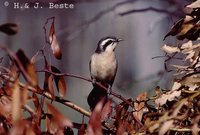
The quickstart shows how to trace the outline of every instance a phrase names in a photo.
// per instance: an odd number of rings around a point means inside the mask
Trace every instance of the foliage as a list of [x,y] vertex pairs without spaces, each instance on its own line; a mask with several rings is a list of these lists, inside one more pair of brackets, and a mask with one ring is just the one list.
[[[122,96],[112,91],[110,94],[114,97],[106,102],[102,99],[96,106],[91,113],[64,98],[67,93],[67,87],[65,77],[73,77],[92,82],[92,80],[76,75],[67,73],[63,73],[57,68],[49,64],[44,52],[47,47],[51,48],[53,54],[58,60],[62,58],[62,53],[56,36],[54,24],[55,18],[48,18],[43,28],[44,29],[46,44],[30,60],[26,55],[23,50],[19,50],[15,53],[5,47],[1,46],[0,47],[9,57],[9,65],[5,66],[2,62],[4,57],[1,58],[0,75],[0,82],[1,86],[0,91],[0,134],[23,135],[46,134],[64,134],[69,135],[74,134],[72,128],[77,129],[79,135],[91,135],[114,134],[120,135],[125,134],[190,134],[198,135],[200,132],[200,75],[200,45],[199,41],[200,29],[200,6],[199,0],[185,7],[191,9],[191,12],[175,24],[167,35],[177,36],[178,39],[187,39],[196,41],[187,41],[181,45],[173,46],[165,45],[161,48],[166,54],[167,60],[173,60],[177,57],[181,57],[179,60],[181,64],[172,65],[175,77],[172,88],[164,90],[158,86],[155,89],[155,95],[149,98],[146,93],[141,93],[135,98],[126,99]],[[82,123],[75,123],[70,120],[51,104],[51,102],[57,102],[69,107],[83,114],[83,118]],[[17,34],[18,25],[9,23],[0,26],[0,31],[10,35]],[[37,71],[35,67],[37,56],[41,55],[44,61],[43,69]],[[43,87],[39,86],[38,80],[38,76],[42,71],[44,76]],[[94,82],[106,91],[109,90],[98,82]],[[41,128],[42,121],[45,121],[45,129]],[[121,99],[121,102],[113,102],[115,98]],[[84,117],[89,117],[89,122],[84,122]],[[48,31],[47,27],[50,21],[52,22]],[[57,90],[60,96],[56,96],[55,92]],[[31,102],[34,106],[29,106]]]

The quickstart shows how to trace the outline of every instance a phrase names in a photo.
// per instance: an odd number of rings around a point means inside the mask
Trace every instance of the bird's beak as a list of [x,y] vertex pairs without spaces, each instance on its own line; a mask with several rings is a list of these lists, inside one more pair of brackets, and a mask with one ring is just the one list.
[[118,40],[117,38],[117,42],[125,41],[124,40],[119,38]]

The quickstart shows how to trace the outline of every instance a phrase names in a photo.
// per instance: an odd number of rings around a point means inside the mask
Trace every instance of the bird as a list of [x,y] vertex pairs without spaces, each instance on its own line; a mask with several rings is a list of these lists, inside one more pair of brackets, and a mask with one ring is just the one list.
[[[110,36],[106,37],[104,37],[98,42],[97,47],[94,53],[92,54],[89,65],[90,75],[93,82],[93,88],[91,92],[90,92],[88,96],[87,101],[89,105],[91,110],[93,110],[98,102],[102,99],[104,98],[105,103],[106,102],[108,93],[110,93],[116,74],[118,66],[117,59],[116,60],[115,50],[120,41],[123,41],[123,39],[118,38]],[[100,83],[107,88],[108,88],[108,91],[106,91],[95,83],[95,82],[99,82]]]

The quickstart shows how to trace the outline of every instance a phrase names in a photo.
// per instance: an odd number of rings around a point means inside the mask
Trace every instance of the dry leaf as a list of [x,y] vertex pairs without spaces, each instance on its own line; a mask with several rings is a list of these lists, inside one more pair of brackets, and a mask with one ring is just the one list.
[[178,47],[174,47],[165,45],[160,49],[166,52],[167,53],[172,54],[173,53],[180,52],[180,49]]
[[170,91],[166,93],[161,95],[158,99],[155,100],[155,102],[157,106],[161,106],[165,104],[166,104],[167,101],[171,101],[175,100],[175,98],[180,96],[181,95],[181,91],[180,90],[178,91]]
[[54,107],[50,104],[51,103],[46,102],[47,108],[49,113],[53,115],[50,116],[52,116],[50,120],[52,122],[49,124],[54,124],[54,126],[52,128],[55,126],[56,127],[57,125],[58,129],[64,129],[66,127],[72,127],[73,125],[71,121],[62,114]]
[[102,118],[101,114],[103,106],[104,100],[105,99],[101,100],[102,101],[98,102],[93,111],[90,117],[87,130],[87,135],[103,135],[101,124],[101,118]]
[[173,128],[173,124],[174,120],[171,120],[164,122],[160,129],[158,134],[160,135],[164,135],[172,126]]
[[200,8],[200,0],[197,0],[191,4],[190,4],[185,7],[192,8]]
[[21,94],[20,89],[18,84],[18,80],[17,79],[13,85],[12,90],[13,90],[12,99],[12,120],[15,122],[19,120],[21,116],[21,105],[22,107],[21,98]]
[[134,109],[137,110],[133,112],[133,114],[135,118],[137,121],[138,122],[142,125],[141,122],[143,114],[143,113],[147,111],[147,108],[145,106],[145,102],[147,99],[147,93],[146,92],[139,94],[136,99],[138,101],[134,103]]
[[50,93],[53,100],[55,99],[54,89],[53,84],[53,75],[50,75],[48,78],[48,89]]
[[51,46],[51,48],[55,57],[58,59],[61,59],[62,58],[62,54],[61,50],[59,46],[59,44],[56,37],[55,32],[54,23],[54,19],[53,22],[52,22],[49,34],[49,39]]
[[173,86],[172,87],[172,91],[177,90],[181,87],[181,83],[177,82],[174,82]]
[[105,105],[104,106],[102,110],[102,120],[107,120],[105,119],[109,118],[110,114],[111,116],[112,110],[112,100],[109,99]]
[[[60,96],[63,98],[64,97],[65,97],[67,90],[67,89],[64,76],[54,76],[55,83]],[[57,73],[61,73],[56,67],[52,66],[51,67],[52,72]]]
[[[18,50],[16,54],[18,58],[20,61],[20,63],[18,63],[18,67],[21,67],[22,66],[25,71],[24,73],[22,70],[22,73],[27,81],[32,85],[35,86],[37,86],[38,82],[37,77],[37,73],[36,73],[34,65],[32,64],[23,51],[24,50],[19,49],[21,50]],[[21,64],[23,65],[20,65]]]

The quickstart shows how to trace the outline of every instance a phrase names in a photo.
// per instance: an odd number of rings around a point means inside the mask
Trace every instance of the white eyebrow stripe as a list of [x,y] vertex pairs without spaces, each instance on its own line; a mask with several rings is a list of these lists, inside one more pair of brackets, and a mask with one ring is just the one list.
[[102,41],[101,45],[105,45],[109,40],[114,40],[110,38],[107,39],[103,41]]

